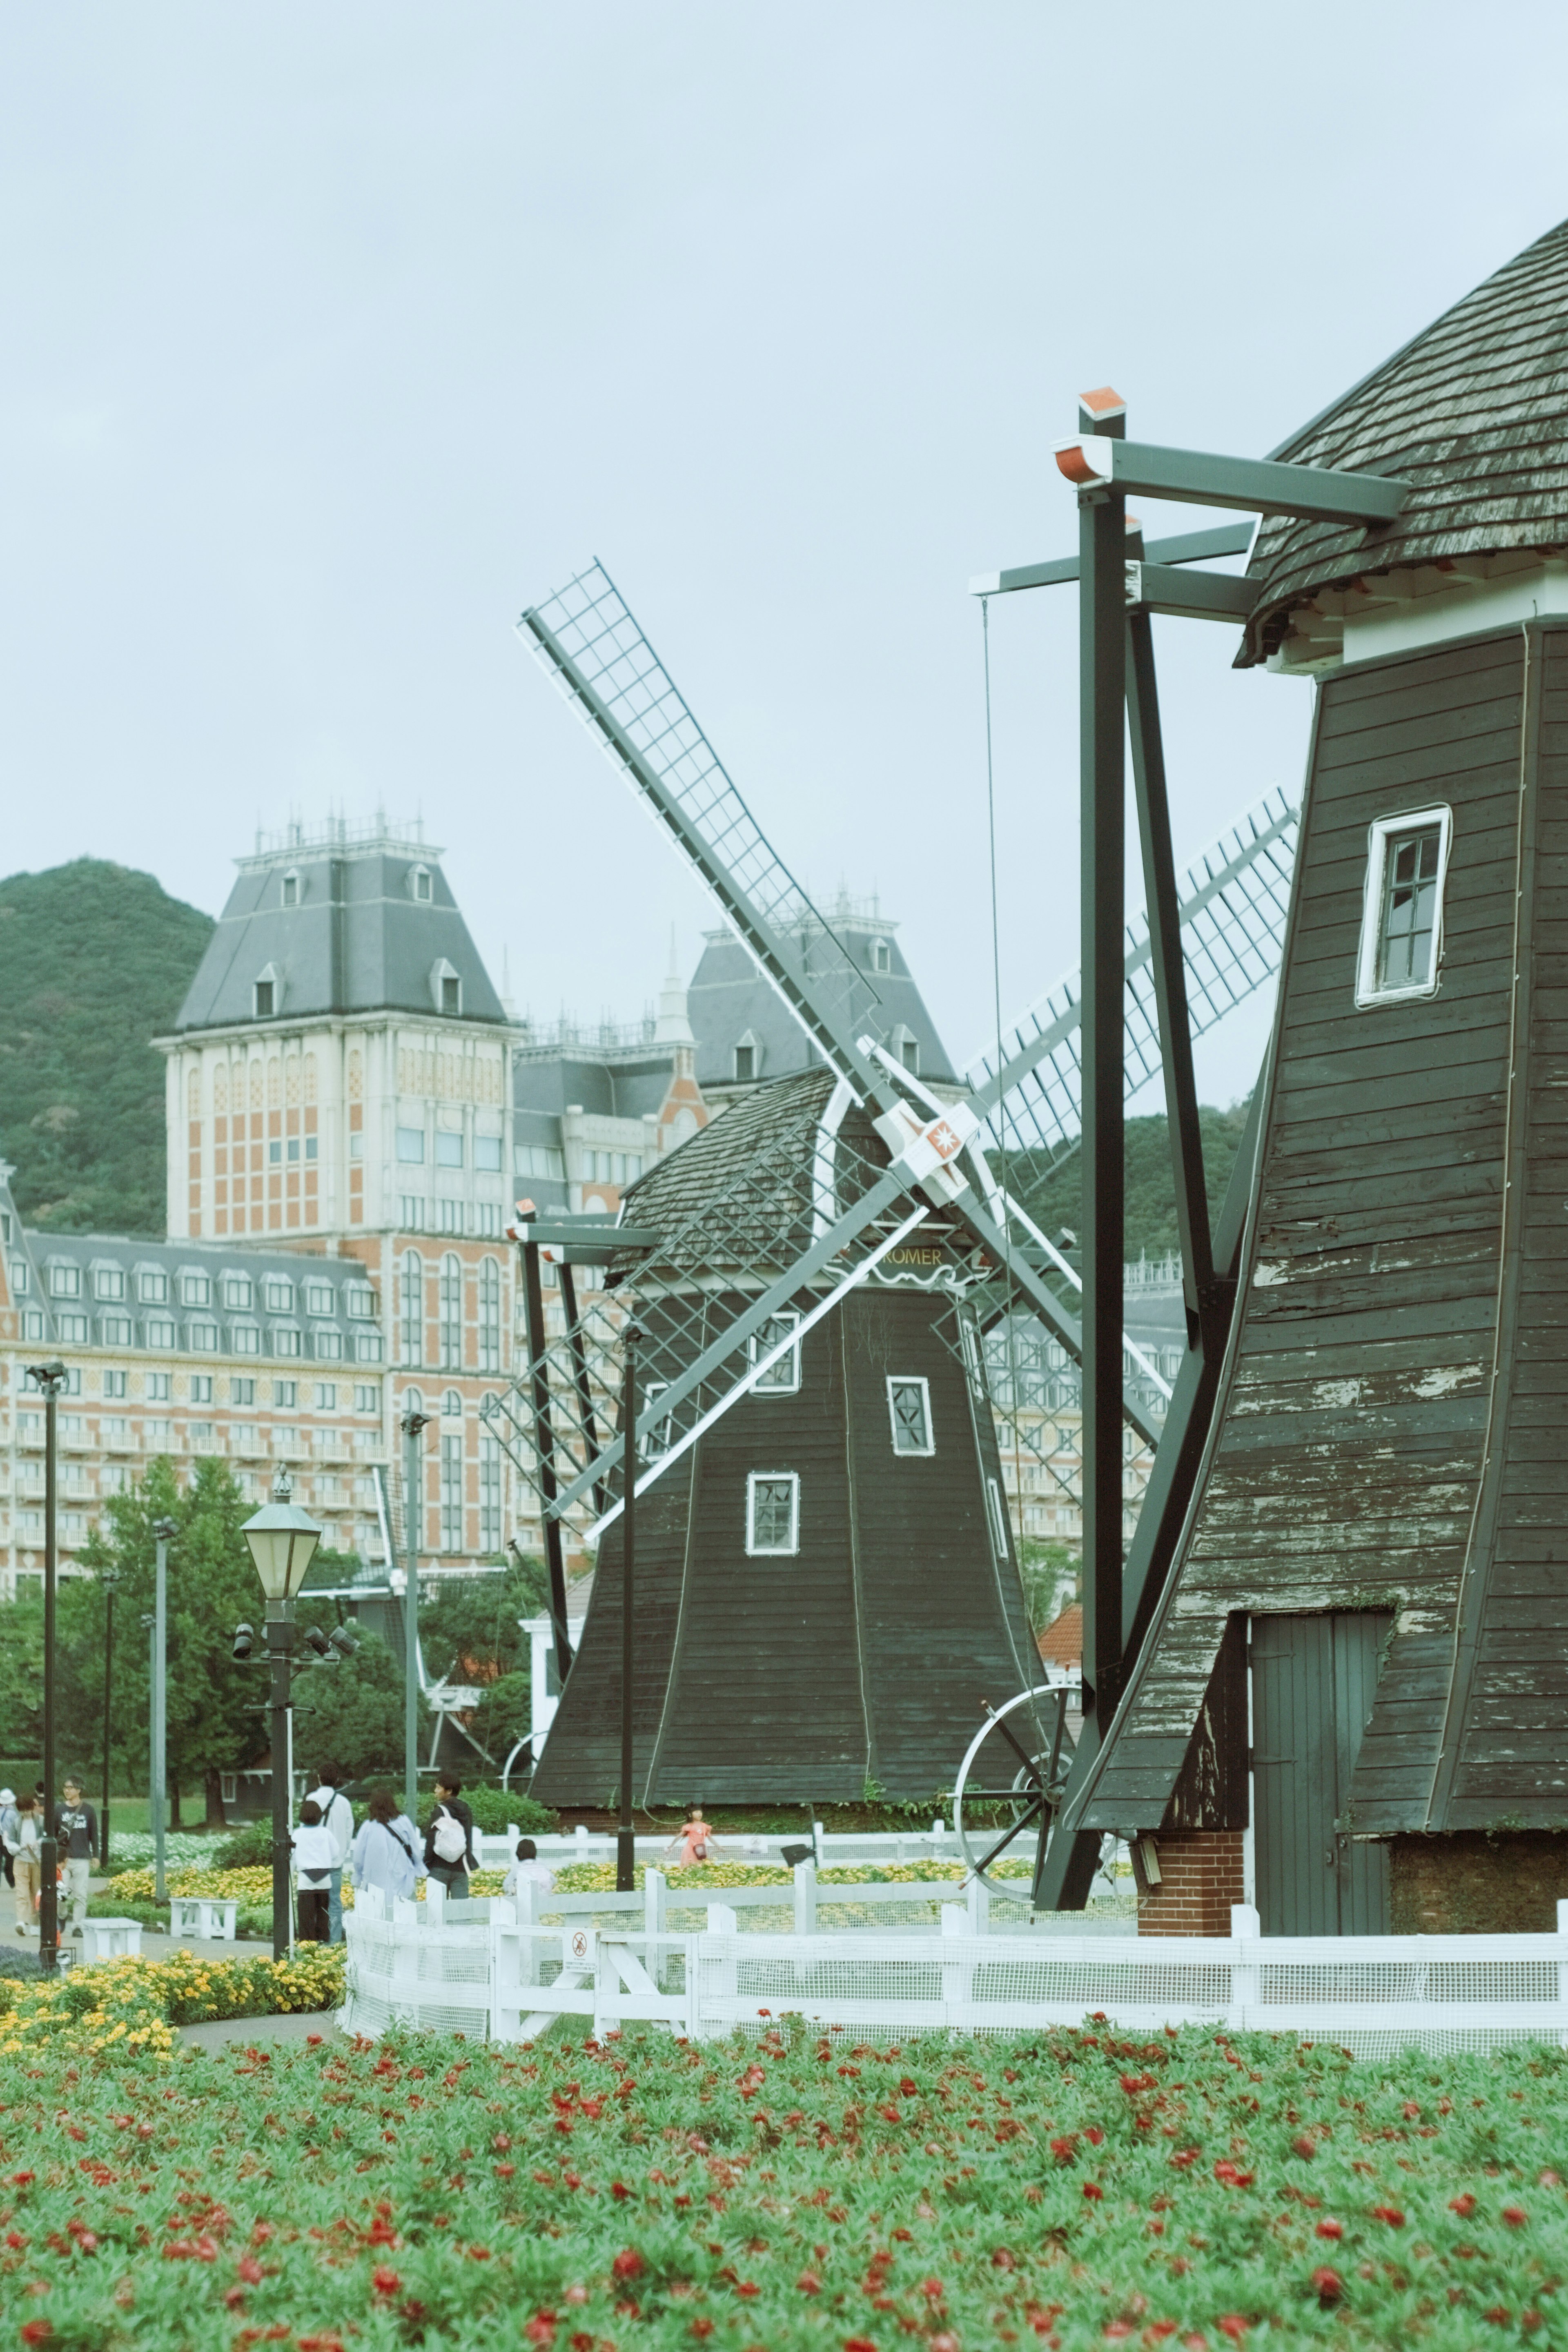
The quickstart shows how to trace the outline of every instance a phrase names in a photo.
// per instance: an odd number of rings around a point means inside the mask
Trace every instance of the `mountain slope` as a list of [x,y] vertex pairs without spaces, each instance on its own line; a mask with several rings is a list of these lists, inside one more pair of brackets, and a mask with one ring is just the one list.
[[[1126,1123],[1125,1259],[1134,1261],[1142,1252],[1157,1258],[1178,1246],[1167,1123],[1163,1114],[1130,1118]],[[1013,1188],[1025,1199],[1034,1218],[1059,1246],[1064,1227],[1075,1234],[1080,1230],[1082,1214],[1081,1160],[1076,1147],[1047,1173],[1039,1177],[1023,1154],[1014,1163]],[[1199,1115],[1212,1230],[1221,1204],[1246,1121],[1247,1103],[1239,1102],[1225,1110],[1200,1105]]]
[[0,1155],[16,1165],[15,1198],[26,1221],[58,1230],[162,1234],[165,1223],[163,1060],[147,1041],[169,1029],[215,925],[209,916],[168,896],[153,876],[85,857],[42,873],[16,875],[0,883]]

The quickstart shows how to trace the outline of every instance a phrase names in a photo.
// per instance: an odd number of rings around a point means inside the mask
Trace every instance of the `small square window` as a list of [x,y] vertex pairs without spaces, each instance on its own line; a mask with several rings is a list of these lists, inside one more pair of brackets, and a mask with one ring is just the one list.
[[929,1456],[934,1454],[928,1382],[924,1377],[890,1376],[887,1383],[894,1453],[906,1455]]
[[274,1380],[273,1384],[273,1402],[276,1407],[293,1409],[297,1402],[297,1382],[293,1380]]
[[103,1392],[106,1399],[123,1399],[127,1392],[127,1375],[123,1370],[110,1370],[105,1371],[103,1378]]
[[1442,955],[1443,900],[1452,830],[1451,810],[1439,806],[1373,822],[1371,826],[1356,984],[1357,1007],[1431,995],[1436,991]]
[[281,1165],[282,1152],[282,1144],[280,1139],[276,1138],[269,1140],[268,1150],[268,1165]]
[[291,1311],[293,1304],[293,1285],[288,1277],[268,1276],[265,1285],[265,1302],[268,1313],[287,1313]]
[[395,1155],[398,1161],[406,1164],[422,1164],[425,1158],[425,1133],[422,1128],[400,1126],[395,1129]]
[[191,1400],[193,1403],[210,1403],[213,1399],[213,1379],[211,1375],[193,1375],[191,1381]]
[[166,1372],[152,1372],[147,1375],[146,1395],[149,1401],[154,1402],[170,1402],[172,1376]]
[[477,1170],[483,1171],[500,1171],[502,1166],[502,1139],[499,1136],[476,1135],[474,1141],[474,1163]]
[[319,1382],[315,1384],[314,1397],[315,1408],[320,1411],[336,1411],[338,1388],[334,1382]]
[[463,1137],[461,1133],[437,1129],[435,1139],[435,1165],[450,1168],[460,1168],[464,1165]]
[[330,1283],[308,1282],[305,1286],[307,1312],[313,1317],[331,1316],[334,1310],[334,1290]]
[[163,1305],[168,1301],[168,1277],[161,1271],[148,1269],[141,1272],[138,1278],[138,1291],[140,1301],[147,1305]]
[[288,1150],[287,1156],[289,1162],[298,1162],[300,1156],[300,1139],[297,1137],[289,1137],[288,1140]]
[[357,1413],[379,1414],[381,1411],[381,1388],[379,1382],[357,1383],[354,1391],[354,1409]]
[[253,1406],[255,1402],[256,1381],[254,1376],[233,1376],[230,1381],[230,1402],[237,1406]]
[[184,1306],[204,1307],[210,1304],[211,1293],[210,1278],[205,1274],[186,1272],[181,1277],[181,1302]]
[[747,1483],[747,1516],[746,1549],[749,1555],[795,1555],[798,1551],[800,1476],[795,1473],[749,1473]]
[[125,1276],[122,1269],[115,1267],[99,1267],[94,1274],[94,1289],[96,1297],[101,1301],[121,1301],[125,1296]]
[[778,1349],[784,1350],[754,1381],[754,1392],[759,1395],[794,1394],[799,1391],[801,1377],[801,1342],[796,1334],[801,1317],[795,1311],[788,1310],[769,1319],[748,1341],[749,1360],[753,1366]]
[[305,1159],[307,1162],[315,1162],[318,1158],[318,1136],[311,1134],[305,1137]]

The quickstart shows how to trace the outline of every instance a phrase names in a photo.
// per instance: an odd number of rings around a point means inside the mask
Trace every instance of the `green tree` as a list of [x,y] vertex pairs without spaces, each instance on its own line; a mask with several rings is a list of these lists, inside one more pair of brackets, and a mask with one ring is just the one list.
[[[236,1625],[264,1617],[265,1601],[241,1528],[250,1510],[226,1463],[202,1459],[183,1488],[169,1460],[159,1457],[133,1488],[108,1501],[104,1524],[78,1557],[93,1576],[64,1582],[59,1602],[61,1659],[56,1707],[89,1759],[102,1749],[101,1657],[103,1596],[95,1575],[108,1569],[118,1572],[117,1626],[128,1630],[154,1607],[154,1522],[166,1517],[174,1522],[167,1574],[166,1755],[173,1818],[177,1824],[180,1789],[202,1785],[208,1822],[223,1823],[221,1773],[255,1760],[267,1746],[265,1676],[231,1655]],[[113,1745],[126,1755],[146,1738],[151,1709],[149,1648],[143,1640],[117,1641],[110,1730]]]
[[1018,1547],[1019,1563],[1031,1628],[1038,1638],[1065,1606],[1077,1598],[1080,1576],[1080,1561],[1077,1550],[1063,1542],[1023,1538]]
[[[295,1764],[313,1777],[326,1762],[336,1761],[352,1780],[384,1774],[401,1778],[404,1757],[404,1677],[401,1663],[378,1635],[367,1630],[360,1634],[353,1659],[342,1664],[321,1663],[308,1667],[295,1678],[296,1717],[294,1738]],[[420,1707],[421,1753],[427,1737],[426,1711]]]
[[499,1765],[531,1719],[531,1646],[519,1621],[535,1615],[547,1605],[547,1574],[542,1560],[512,1558],[490,1575],[441,1580],[431,1600],[420,1608],[420,1637],[426,1674],[435,1680],[447,1675],[455,1683],[479,1685],[482,1695],[478,1706],[459,1720]]

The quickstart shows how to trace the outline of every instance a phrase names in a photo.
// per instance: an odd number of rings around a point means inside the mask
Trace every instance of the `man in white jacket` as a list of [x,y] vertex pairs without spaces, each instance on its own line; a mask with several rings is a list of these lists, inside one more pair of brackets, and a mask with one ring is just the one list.
[[329,1880],[329,1942],[342,1943],[342,1874],[353,1836],[353,1809],[349,1800],[340,1792],[346,1775],[338,1764],[331,1761],[320,1768],[319,1784],[310,1794],[321,1811],[322,1825],[332,1840],[333,1859]]

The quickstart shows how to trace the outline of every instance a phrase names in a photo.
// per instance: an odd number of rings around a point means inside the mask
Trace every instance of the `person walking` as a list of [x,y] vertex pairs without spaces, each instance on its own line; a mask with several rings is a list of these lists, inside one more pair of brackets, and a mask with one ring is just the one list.
[[29,1937],[36,1930],[41,1886],[41,1822],[37,1801],[31,1792],[26,1792],[16,1801],[16,1832],[12,1853],[16,1935]]
[[321,1806],[308,1798],[301,1807],[300,1826],[291,1833],[298,1875],[299,1940],[327,1942],[329,1931],[329,1888],[334,1848],[332,1838],[323,1822]]
[[0,1789],[0,1862],[6,1885],[14,1885],[13,1858],[15,1853],[18,1832],[17,1802],[15,1791],[7,1787]]
[[343,1870],[354,1835],[352,1803],[341,1791],[345,1774],[337,1763],[329,1761],[321,1767],[318,1785],[310,1795],[321,1810],[322,1823],[333,1841],[335,1859],[329,1876],[329,1943],[337,1944],[343,1942],[341,1894]]
[[71,1937],[81,1938],[88,1912],[91,1863],[98,1853],[98,1827],[95,1808],[84,1800],[79,1780],[72,1775],[64,1781],[62,1804],[56,1812],[55,1835],[62,1855],[63,1893],[72,1908]]
[[372,1790],[367,1806],[367,1817],[354,1838],[348,1866],[351,1884],[355,1889],[376,1888],[390,1899],[412,1899],[418,1876],[424,1874],[417,1829],[397,1809],[392,1791],[384,1787]]
[[425,1863],[427,1874],[444,1886],[448,1895],[466,1900],[468,1894],[468,1874],[479,1866],[473,1848],[474,1822],[470,1808],[461,1800],[461,1780],[443,1778],[435,1784],[436,1805],[426,1834]]

